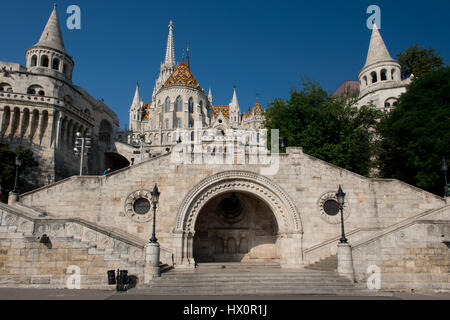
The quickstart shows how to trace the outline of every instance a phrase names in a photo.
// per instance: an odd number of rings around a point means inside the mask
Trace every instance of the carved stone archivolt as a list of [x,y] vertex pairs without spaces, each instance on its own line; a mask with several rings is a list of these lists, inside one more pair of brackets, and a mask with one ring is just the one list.
[[175,232],[185,232],[189,234],[195,234],[195,224],[198,216],[202,208],[211,200],[219,195],[226,193],[241,192],[247,193],[255,196],[264,201],[272,211],[276,218],[281,233],[292,233],[302,232],[302,226],[300,216],[294,203],[283,189],[269,179],[252,172],[242,171],[230,171],[228,172],[223,172],[205,179],[201,182],[188,193],[180,205],[177,216]]
[[[151,191],[147,190],[139,190],[130,194],[127,198],[125,202],[125,212],[128,217],[132,220],[137,223],[145,223],[149,221],[153,218],[153,214],[150,206],[151,202]],[[148,203],[148,209],[144,207],[142,206]]]

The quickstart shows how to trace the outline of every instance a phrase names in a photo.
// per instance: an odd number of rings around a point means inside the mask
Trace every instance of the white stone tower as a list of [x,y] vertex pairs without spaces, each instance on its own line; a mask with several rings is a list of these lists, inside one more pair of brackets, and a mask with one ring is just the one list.
[[399,63],[391,57],[382,37],[376,24],[374,24],[366,64],[360,72],[358,76],[360,84],[360,92],[358,106],[374,104],[377,109],[382,110],[389,111],[395,106],[400,95],[406,91],[406,86],[409,82],[409,79],[402,81],[401,76],[401,67]]
[[72,81],[72,74],[74,66],[74,61],[66,52],[60,26],[55,3],[53,10],[41,36],[37,44],[28,49],[26,53],[27,63],[27,68],[32,72],[41,73],[45,73],[70,82]]
[[238,128],[240,124],[240,119],[241,113],[239,104],[236,91],[236,86],[235,86],[232,100],[229,105],[230,119],[231,126],[234,128]]
[[129,126],[130,131],[140,130],[139,125],[142,119],[142,112],[143,102],[140,97],[139,90],[139,85],[137,82],[136,87],[135,95],[130,109],[130,119]]
[[174,29],[174,25],[172,21],[170,21],[169,28],[169,33],[165,58],[165,62],[161,64],[161,68],[159,78],[157,79],[155,87],[153,93],[153,101],[157,93],[165,83],[174,71],[177,65],[175,57],[174,35],[173,31]]

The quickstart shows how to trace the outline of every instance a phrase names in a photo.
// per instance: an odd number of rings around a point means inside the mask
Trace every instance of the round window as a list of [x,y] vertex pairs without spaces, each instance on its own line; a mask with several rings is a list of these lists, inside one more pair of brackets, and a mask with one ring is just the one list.
[[323,206],[323,208],[326,214],[330,216],[335,216],[339,213],[340,207],[337,201],[332,199],[327,201],[326,201]]
[[141,199],[136,200],[133,206],[134,212],[140,215],[144,215],[148,213],[150,210],[151,206],[149,200],[144,198],[139,198]]

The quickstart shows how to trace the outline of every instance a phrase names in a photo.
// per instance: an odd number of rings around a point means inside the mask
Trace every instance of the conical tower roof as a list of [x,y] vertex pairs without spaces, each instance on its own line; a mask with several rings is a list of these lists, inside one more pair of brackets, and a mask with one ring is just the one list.
[[390,55],[388,50],[382,37],[376,24],[376,22],[374,25],[370,42],[368,54],[365,66],[368,66],[378,62],[385,61],[394,61]]
[[186,62],[181,62],[175,69],[162,88],[181,86],[189,87],[197,89],[203,92],[203,90],[189,68]]
[[55,3],[53,10],[47,23],[41,36],[39,42],[34,46],[41,46],[50,48],[55,49],[64,53],[66,53],[63,39],[62,35],[58,16],[56,8],[56,4]]

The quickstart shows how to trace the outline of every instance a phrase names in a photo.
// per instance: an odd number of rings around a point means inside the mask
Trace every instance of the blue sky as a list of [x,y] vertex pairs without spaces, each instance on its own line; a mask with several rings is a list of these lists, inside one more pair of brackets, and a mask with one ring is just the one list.
[[[291,87],[300,85],[302,76],[318,81],[326,90],[333,91],[345,80],[356,80],[357,74],[365,63],[371,32],[365,25],[369,15],[365,12],[369,5],[377,5],[381,8],[382,34],[392,56],[414,44],[435,48],[448,63],[450,59],[450,28],[449,24],[450,0],[421,1],[417,0],[379,1],[352,0],[344,1],[255,1],[213,0],[181,1],[105,0],[45,1],[14,0],[2,3],[0,60],[25,64],[25,50],[37,42],[51,12],[53,3],[57,3],[67,52],[75,59],[74,83],[81,86],[97,99],[103,99],[119,116],[122,129],[128,121],[128,110],[133,98],[136,81],[140,83],[142,99],[151,103],[152,90],[165,54],[169,20],[173,19],[175,26],[175,44],[177,61],[181,60],[182,50],[189,40],[191,44],[191,69],[205,91],[212,87],[215,104],[227,104],[231,101],[234,84],[238,87],[238,98],[243,112],[255,104],[257,93],[264,107],[275,98],[288,98]],[[65,9],[72,4],[78,5],[82,11],[81,30],[67,30]]]

